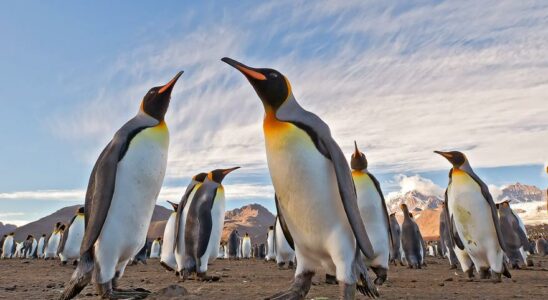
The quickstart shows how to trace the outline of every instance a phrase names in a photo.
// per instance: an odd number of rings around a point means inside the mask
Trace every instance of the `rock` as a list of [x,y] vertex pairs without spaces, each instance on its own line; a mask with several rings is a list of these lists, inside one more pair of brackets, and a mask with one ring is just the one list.
[[412,282],[417,282],[417,281],[413,279],[413,280],[410,281]]
[[47,283],[46,288],[54,288],[55,286],[55,284],[51,283],[49,284],[48,285]]
[[232,269],[228,268],[226,268],[226,267],[221,270],[223,271],[229,271]]
[[18,286],[14,285],[10,287],[5,287],[5,290],[8,291],[12,291],[16,290],[16,287]]
[[443,281],[448,282],[453,281],[453,278],[449,277],[450,278],[447,278]]
[[86,293],[85,296],[87,297],[91,297],[94,295],[91,293]]
[[149,299],[159,299],[174,298],[178,298],[180,297],[189,295],[189,293],[184,287],[177,285],[170,285],[157,291],[151,294],[148,298]]
[[442,282],[438,284],[439,286],[443,287],[445,284]]

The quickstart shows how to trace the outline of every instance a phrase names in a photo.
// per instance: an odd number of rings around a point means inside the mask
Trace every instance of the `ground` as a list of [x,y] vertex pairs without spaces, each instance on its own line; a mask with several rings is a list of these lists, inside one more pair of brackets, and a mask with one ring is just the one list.
[[[454,298],[469,299],[498,299],[513,298],[542,299],[548,295],[548,257],[541,258],[534,256],[535,266],[527,270],[511,270],[513,277],[497,284],[478,280],[467,282],[460,273],[449,269],[446,260],[434,258],[427,259],[428,268],[420,270],[410,270],[404,267],[390,267],[388,281],[380,289],[382,299],[450,299]],[[177,299],[261,299],[288,287],[293,276],[293,270],[279,270],[275,264],[251,259],[238,261],[218,260],[210,266],[210,274],[221,275],[221,281],[208,283],[193,281],[180,282],[173,274],[166,271],[159,265],[158,260],[148,260],[148,265],[129,266],[121,282],[122,288],[140,287],[153,291],[175,284],[185,287],[192,295]],[[0,261],[0,299],[58,299],[64,284],[69,279],[73,269],[71,266],[60,266],[58,261],[30,260],[13,259]],[[323,273],[319,273],[316,277],[307,299],[337,299],[339,287],[322,283]],[[77,299],[95,299],[93,287],[88,286]],[[367,299],[360,295],[358,299]]]

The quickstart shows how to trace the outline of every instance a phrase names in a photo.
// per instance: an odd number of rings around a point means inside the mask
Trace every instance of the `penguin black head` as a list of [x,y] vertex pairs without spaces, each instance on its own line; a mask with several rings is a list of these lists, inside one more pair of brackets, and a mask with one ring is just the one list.
[[235,170],[241,168],[239,167],[233,167],[235,168],[223,169],[216,169],[212,171],[207,174],[207,178],[210,180],[220,184],[226,175]]
[[174,211],[177,211],[178,209],[178,203],[170,202],[172,201],[167,200],[167,201],[172,207]]
[[9,236],[14,236],[14,234],[16,233],[13,232],[9,233]]
[[246,237],[250,236],[249,235],[246,231],[245,236]]
[[396,215],[396,212],[394,212],[389,215],[391,217],[392,217]]
[[42,234],[42,237],[46,237],[46,234]]
[[433,151],[436,153],[444,157],[452,164],[454,168],[459,168],[463,165],[464,165],[467,160],[465,155],[461,152],[457,151],[451,151],[447,152],[439,151]]
[[177,73],[173,79],[165,85],[151,88],[143,98],[141,105],[141,110],[152,117],[159,121],[163,121],[169,105],[171,96],[172,89],[179,78],[183,73],[182,71]]
[[81,207],[77,210],[77,214],[84,214],[85,209],[83,208],[85,207]]
[[207,173],[200,173],[198,174],[194,176],[193,175],[193,180],[197,181],[198,182],[203,182],[208,175]]
[[410,211],[409,214],[408,214],[410,218],[413,218],[413,215]]
[[368,164],[365,155],[361,152],[358,149],[356,141],[354,141],[355,146],[355,150],[351,157],[351,168],[354,170],[362,170],[367,169]]
[[273,230],[274,228],[274,226],[269,226],[269,230]]
[[60,231],[64,231],[66,227],[65,223],[64,225],[63,223],[59,228]]
[[61,222],[57,222],[55,226],[56,229],[59,229],[62,224]]
[[408,208],[406,204],[402,203],[401,205],[400,203],[400,207],[403,212],[404,212],[404,216],[409,213],[408,210]]
[[289,82],[286,77],[277,70],[266,68],[252,68],[230,58],[224,56],[221,60],[240,71],[246,77],[257,93],[262,102],[266,110],[272,110],[276,111],[291,94],[291,87]]
[[29,240],[34,237],[32,235],[28,235],[26,239],[27,240]]

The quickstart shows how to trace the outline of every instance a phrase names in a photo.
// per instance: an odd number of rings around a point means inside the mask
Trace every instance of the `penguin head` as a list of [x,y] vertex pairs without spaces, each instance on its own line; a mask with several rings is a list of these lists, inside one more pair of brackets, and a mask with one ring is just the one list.
[[199,182],[203,182],[208,175],[207,173],[202,173],[204,172],[197,174],[191,178],[195,181]]
[[246,231],[245,236],[246,237],[250,236],[249,235]]
[[239,166],[237,167],[226,169],[216,169],[212,171],[207,174],[207,178],[210,180],[220,184],[226,175],[235,170],[240,168]]
[[464,165],[467,161],[466,157],[462,152],[456,151],[442,152],[444,151],[433,151],[436,153],[446,158],[453,166],[453,167],[458,169]]
[[360,152],[357,146],[357,144],[355,140],[354,142],[355,146],[355,150],[351,157],[351,168],[354,170],[362,170],[367,169],[368,165],[368,163],[364,153]]
[[77,214],[84,214],[84,209],[85,211],[84,207],[80,207],[77,211]]
[[46,234],[42,234],[42,237],[46,237]]
[[168,200],[167,201],[172,207],[174,211],[177,211],[178,209],[178,205],[180,204],[172,202]]
[[174,78],[165,85],[151,88],[143,98],[140,110],[159,121],[159,122],[163,121],[169,105],[171,96],[172,89],[179,78],[183,73],[183,71],[177,73]]
[[408,214],[411,219],[413,219],[413,215],[410,211],[409,214]]
[[265,110],[271,110],[276,111],[291,94],[291,87],[289,82],[286,77],[277,70],[266,68],[252,68],[225,56],[222,61],[239,70],[248,80],[255,90],[265,107]]
[[67,225],[63,224],[59,227],[59,231],[64,231],[66,227],[66,226]]
[[496,204],[495,204],[497,209],[501,209],[510,208],[509,202],[511,201],[509,200],[505,200],[501,202],[500,202]]
[[59,229],[62,224],[61,222],[57,222],[55,226],[55,229]]
[[404,212],[404,216],[409,214],[407,205],[403,203],[399,205],[401,206],[400,207],[403,212]]
[[269,226],[269,230],[273,230],[274,228],[274,226]]
[[29,240],[33,238],[33,236],[32,235],[28,235],[26,239],[27,240]]

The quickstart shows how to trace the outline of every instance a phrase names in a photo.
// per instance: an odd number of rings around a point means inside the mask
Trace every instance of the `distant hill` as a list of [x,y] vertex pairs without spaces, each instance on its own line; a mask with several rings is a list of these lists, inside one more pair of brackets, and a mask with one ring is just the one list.
[[0,238],[4,235],[8,234],[14,231],[17,227],[16,225],[10,224],[3,224],[1,221],[0,223]]
[[497,198],[498,201],[508,199],[512,200],[513,203],[536,202],[545,200],[546,195],[546,191],[541,191],[538,187],[530,185],[525,185],[518,182],[518,183],[506,186],[502,190],[502,192]]
[[[222,240],[226,241],[230,233],[233,229],[237,229],[242,236],[247,232],[251,237],[252,243],[256,243],[260,244],[265,242],[269,226],[274,225],[275,216],[263,206],[259,204],[250,204],[248,205],[225,212],[225,220],[222,237]],[[162,237],[169,214],[167,214],[163,220],[159,220],[152,222],[147,235],[147,238],[151,240],[158,237]]]
[[[72,206],[65,207],[53,213],[38,220],[17,228],[15,231],[15,238],[17,241],[25,239],[30,234],[38,237],[45,233],[49,236],[56,222],[68,223],[72,218],[81,205],[74,205]],[[166,220],[170,213],[170,210],[162,206],[156,205],[153,214],[152,221]]]
[[387,206],[388,210],[392,212],[400,210],[399,205],[403,203],[407,204],[408,207],[411,212],[420,211],[437,208],[439,204],[443,203],[443,197],[436,195],[426,195],[415,190],[406,193],[398,195],[394,197],[387,201]]

